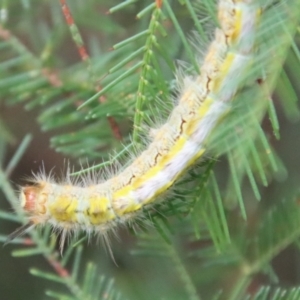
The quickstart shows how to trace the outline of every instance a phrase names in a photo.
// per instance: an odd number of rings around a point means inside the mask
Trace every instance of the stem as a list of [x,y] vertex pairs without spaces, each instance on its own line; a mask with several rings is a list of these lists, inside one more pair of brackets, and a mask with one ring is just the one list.
[[141,124],[143,120],[143,108],[147,100],[145,94],[145,90],[148,83],[147,78],[148,71],[152,68],[150,64],[152,58],[153,52],[153,48],[156,42],[155,33],[158,25],[158,21],[161,15],[161,6],[158,2],[152,14],[151,19],[148,30],[149,34],[146,40],[145,47],[145,52],[142,60],[143,62],[142,71],[140,77],[136,101],[134,121],[133,130],[133,135],[132,139],[134,143],[139,143],[140,137]]
[[173,261],[175,265],[175,267],[179,274],[184,284],[184,286],[188,295],[190,300],[201,300],[201,298],[198,294],[195,286],[191,278],[177,253],[172,245],[168,245],[165,243],[167,247],[167,249],[170,254]]
[[247,275],[242,273],[242,274],[243,275],[238,277],[238,281],[235,283],[232,291],[227,299],[230,300],[237,300],[242,299],[241,296],[248,286],[250,282],[251,278],[247,273]]
[[[76,46],[81,59],[85,64],[90,77],[95,87],[96,92],[102,91],[102,88],[98,81],[94,72],[92,66],[91,60],[79,30],[74,20],[70,10],[67,4],[66,0],[60,0],[61,8],[67,24],[68,25],[74,42]],[[109,116],[108,115],[107,119],[112,131],[114,135],[117,140],[123,140],[117,123],[113,117]],[[98,98],[100,103],[106,102],[107,98],[103,95]]]

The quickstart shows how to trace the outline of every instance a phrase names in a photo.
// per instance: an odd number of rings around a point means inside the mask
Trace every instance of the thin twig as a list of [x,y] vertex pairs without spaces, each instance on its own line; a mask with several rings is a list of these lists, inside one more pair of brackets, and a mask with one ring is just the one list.
[[[96,93],[102,90],[102,88],[93,71],[91,61],[78,28],[74,21],[73,17],[69,8],[67,4],[66,0],[60,0],[61,8],[67,24],[69,27],[72,37],[82,61],[85,63],[89,74],[95,86]],[[119,128],[117,123],[113,117],[109,116],[107,118],[113,133],[116,139],[122,140],[122,136]],[[107,101],[106,97],[102,95],[98,99],[101,104]]]

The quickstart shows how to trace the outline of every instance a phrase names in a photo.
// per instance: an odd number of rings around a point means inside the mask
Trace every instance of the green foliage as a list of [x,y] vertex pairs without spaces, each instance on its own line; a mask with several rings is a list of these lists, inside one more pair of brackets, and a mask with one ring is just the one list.
[[[14,263],[26,260],[30,266],[30,274],[47,283],[46,296],[57,299],[299,299],[299,286],[285,285],[280,278],[281,272],[272,267],[272,260],[290,245],[299,249],[300,217],[297,184],[299,177],[293,168],[285,167],[278,152],[277,140],[283,135],[283,148],[294,153],[296,147],[285,142],[290,137],[286,131],[280,132],[279,124],[285,125],[283,114],[289,121],[297,122],[300,115],[298,100],[300,92],[298,82],[300,71],[299,30],[299,0],[287,0],[270,6],[264,13],[258,36],[258,49],[253,62],[253,72],[245,76],[245,85],[238,93],[230,113],[208,141],[210,155],[190,170],[165,197],[165,201],[160,202],[128,228],[132,235],[127,235],[120,230],[121,241],[117,246],[113,239],[111,246],[118,268],[110,256],[101,252],[101,246],[93,252],[95,241],[88,243],[85,236],[70,241],[62,257],[57,250],[58,233],[52,233],[50,227],[31,231],[28,237],[20,237],[4,248],[2,258],[11,248]],[[203,51],[209,39],[207,32],[216,26],[215,1],[163,0],[161,10],[158,1],[86,1],[74,0],[68,2],[76,24],[67,27],[58,1],[25,0],[5,1],[0,4],[2,8],[0,34],[0,104],[3,109],[15,107],[34,111],[41,130],[50,132],[52,149],[74,159],[75,166],[83,162],[96,163],[91,167],[73,174],[81,174],[89,170],[100,170],[104,167],[114,168],[134,152],[140,153],[149,127],[165,119],[178,93],[172,76],[178,67],[175,58],[189,62],[177,73],[199,74],[200,65],[187,33],[194,29],[197,37],[196,48]],[[34,137],[29,133],[21,140],[7,124],[12,124],[1,111],[0,134],[0,205],[6,198],[15,211],[14,215],[6,206],[0,210],[1,230],[0,241],[4,243],[11,228],[4,227],[11,223],[24,223],[24,218],[11,179]],[[5,296],[10,299],[24,299],[24,295],[10,296],[24,278],[18,277]],[[91,55],[79,57],[76,51],[84,45]],[[12,156],[6,151],[17,140],[19,145]],[[122,137],[120,141],[112,121],[118,124]],[[27,115],[23,114],[19,127],[27,125]],[[34,258],[42,256],[52,270]],[[280,183],[287,175],[291,175],[284,184]],[[130,239],[136,240],[136,245],[130,246]],[[17,176],[27,173],[23,170],[19,170]],[[12,278],[13,271],[6,274],[7,278]],[[26,273],[26,282],[31,277]]]

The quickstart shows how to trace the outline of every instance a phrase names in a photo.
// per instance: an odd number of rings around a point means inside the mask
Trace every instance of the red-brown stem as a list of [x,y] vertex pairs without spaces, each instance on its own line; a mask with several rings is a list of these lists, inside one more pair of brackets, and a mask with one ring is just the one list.
[[[75,26],[75,23],[70,10],[67,4],[66,0],[59,0],[61,5],[62,11],[65,18],[66,22],[69,27],[71,26]],[[108,122],[114,135],[116,139],[121,140],[122,140],[122,136],[118,125],[114,118],[110,116],[111,117],[107,117]],[[79,54],[81,58],[82,61],[85,62],[89,60],[89,56],[84,44],[75,43]],[[106,100],[105,96],[101,96],[100,95],[99,100],[100,103],[104,103]],[[98,93],[103,88],[97,83],[95,88]]]
[[158,9],[162,8],[163,2],[163,0],[155,0],[155,1],[157,8],[160,8]]
[[69,271],[61,265],[61,263],[52,255],[48,255],[50,256],[46,256],[46,258],[49,263],[53,268],[58,275],[63,278],[70,277]]
[[[42,75],[46,78],[51,85],[55,87],[59,87],[62,86],[62,82],[59,77],[56,71],[52,70],[48,68],[43,68],[41,71]],[[4,29],[0,24],[0,38],[7,41],[11,40],[13,37],[10,31],[6,29]],[[25,49],[26,47],[19,42],[21,46],[21,47]],[[27,48],[26,50],[29,52],[29,51]]]

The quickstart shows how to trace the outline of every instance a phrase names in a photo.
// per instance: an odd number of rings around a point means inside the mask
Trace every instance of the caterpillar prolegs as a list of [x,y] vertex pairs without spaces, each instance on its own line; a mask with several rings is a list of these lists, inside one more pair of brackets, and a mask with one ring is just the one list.
[[84,230],[89,234],[94,232],[106,235],[107,231],[122,223],[130,221],[140,214],[143,208],[154,203],[158,197],[171,187],[178,178],[206,152],[206,143],[213,130],[221,124],[223,118],[230,109],[232,101],[241,84],[244,73],[251,67],[252,56],[255,51],[255,33],[261,17],[264,12],[264,8],[258,0],[220,0],[218,4],[218,14],[219,28],[215,30],[214,38],[209,47],[200,69],[200,75],[192,79],[186,80],[177,102],[167,121],[153,133],[152,139],[147,148],[124,169],[118,174],[103,182],[99,183],[100,179],[96,178],[78,181],[74,184],[69,174],[63,183],[58,183],[44,174],[38,174],[34,176],[33,185],[22,187],[20,193],[20,201],[21,205],[28,215],[29,223],[11,235],[11,238],[37,225],[47,223],[62,231],[61,247],[63,247],[65,237],[68,232],[78,228]]

